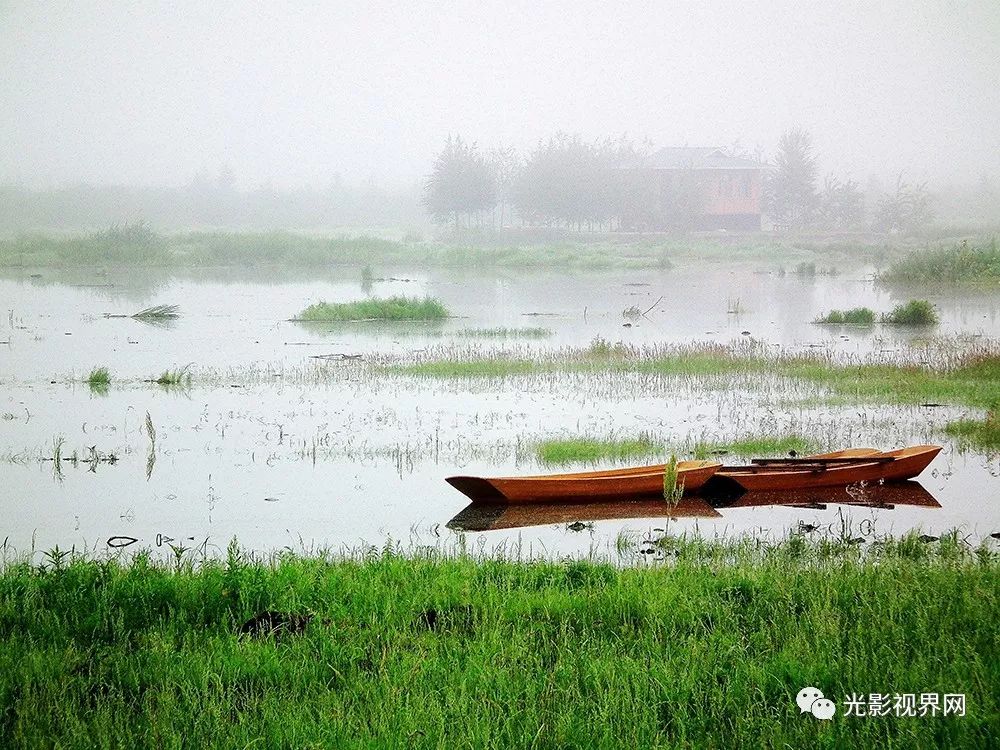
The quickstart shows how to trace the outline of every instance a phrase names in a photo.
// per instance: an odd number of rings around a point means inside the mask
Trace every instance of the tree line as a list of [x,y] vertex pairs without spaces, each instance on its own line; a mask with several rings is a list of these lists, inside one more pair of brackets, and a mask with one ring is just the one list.
[[[704,190],[696,174],[680,170],[670,183],[653,183],[640,166],[651,150],[649,142],[637,144],[624,136],[587,142],[579,136],[557,133],[523,156],[510,146],[485,150],[459,136],[449,136],[424,185],[423,204],[436,223],[455,228],[508,226],[516,221],[524,225],[605,230],[628,228],[626,218],[668,229],[681,230],[693,228],[702,208]],[[864,191],[857,181],[828,174],[819,182],[817,160],[808,131],[796,127],[783,133],[770,163],[757,156],[763,175],[762,209],[777,230],[834,230],[917,231],[932,221],[931,198],[925,183],[909,183],[901,175],[889,189],[873,183]],[[751,158],[739,145],[726,150],[731,155]]]

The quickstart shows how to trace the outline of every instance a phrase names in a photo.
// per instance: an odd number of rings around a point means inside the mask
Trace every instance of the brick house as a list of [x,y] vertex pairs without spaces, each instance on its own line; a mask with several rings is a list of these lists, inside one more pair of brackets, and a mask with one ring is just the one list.
[[763,169],[761,164],[751,159],[729,155],[722,147],[666,147],[658,150],[630,168],[632,193],[623,210],[622,228],[638,230],[688,229],[711,230],[759,230],[761,226],[762,183]]

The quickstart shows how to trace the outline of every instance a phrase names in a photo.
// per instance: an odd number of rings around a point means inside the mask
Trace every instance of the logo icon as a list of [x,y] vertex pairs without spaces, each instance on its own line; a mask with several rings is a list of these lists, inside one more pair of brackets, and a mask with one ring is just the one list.
[[836,712],[836,706],[834,702],[826,698],[821,690],[815,687],[808,686],[801,689],[796,697],[796,703],[800,709],[800,713],[804,713],[808,712],[818,719],[823,720],[831,720]]

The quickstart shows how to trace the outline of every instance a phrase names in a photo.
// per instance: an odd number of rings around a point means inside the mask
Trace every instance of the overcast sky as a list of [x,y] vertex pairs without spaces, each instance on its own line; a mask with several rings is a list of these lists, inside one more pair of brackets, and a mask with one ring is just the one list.
[[974,181],[985,173],[1000,176],[1000,1],[942,2],[619,2],[395,2],[258,3],[209,0],[162,2],[0,2],[0,181],[49,186],[74,182],[180,184],[229,164],[242,186],[326,185],[338,172],[348,182],[408,183],[424,175],[447,133],[458,133],[487,147],[503,142],[526,148],[557,130],[593,137],[625,133],[660,145],[725,145],[736,141],[771,152],[781,131],[796,124],[811,130],[824,169],[861,179],[903,170],[913,179]]

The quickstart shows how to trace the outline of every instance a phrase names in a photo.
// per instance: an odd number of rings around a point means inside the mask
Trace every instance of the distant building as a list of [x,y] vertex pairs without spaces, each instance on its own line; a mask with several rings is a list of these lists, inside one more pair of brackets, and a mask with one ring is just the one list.
[[664,147],[627,169],[633,178],[631,194],[623,208],[622,225],[624,229],[643,230],[698,229],[760,230],[761,226],[762,165],[751,159],[729,155],[724,149],[713,147]]

